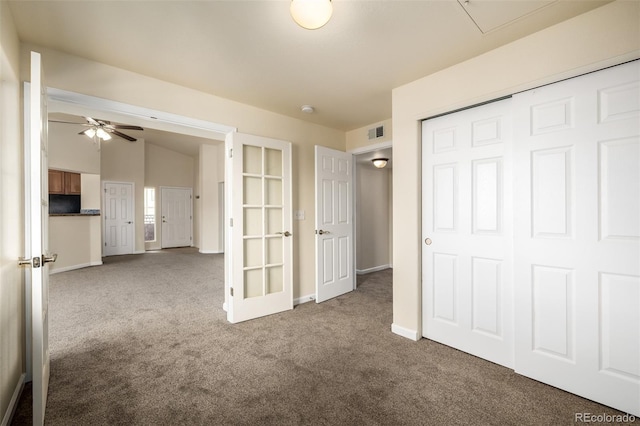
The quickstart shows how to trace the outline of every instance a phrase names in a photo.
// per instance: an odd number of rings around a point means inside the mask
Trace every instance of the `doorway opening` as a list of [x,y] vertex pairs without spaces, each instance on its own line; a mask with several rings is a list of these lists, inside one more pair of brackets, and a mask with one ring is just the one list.
[[[353,151],[356,165],[356,195],[355,200],[356,222],[356,273],[360,275],[391,268],[393,255],[392,244],[393,233],[392,228],[393,215],[392,210],[393,192],[392,188],[393,178],[393,156],[391,141]],[[374,165],[373,159],[384,158],[388,160],[384,167],[379,168]]]

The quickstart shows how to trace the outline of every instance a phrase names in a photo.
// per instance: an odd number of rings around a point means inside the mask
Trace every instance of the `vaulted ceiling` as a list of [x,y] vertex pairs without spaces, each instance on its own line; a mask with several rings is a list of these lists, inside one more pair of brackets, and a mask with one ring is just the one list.
[[[289,16],[289,0],[233,1],[105,1],[95,0],[61,1],[1,0],[9,2],[21,41],[44,46],[293,117],[347,131],[390,118],[392,89],[602,5],[609,1],[527,0],[426,0],[420,1],[382,0],[333,0],[333,18],[321,29],[310,31],[298,27]],[[300,107],[307,104],[315,106],[314,114],[301,113]]]

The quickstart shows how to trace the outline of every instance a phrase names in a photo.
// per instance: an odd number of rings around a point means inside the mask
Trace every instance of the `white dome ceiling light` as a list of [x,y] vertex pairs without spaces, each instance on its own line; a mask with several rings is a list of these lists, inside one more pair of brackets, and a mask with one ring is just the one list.
[[331,0],[291,0],[290,11],[293,20],[300,26],[309,30],[317,29],[323,26],[328,22],[332,15],[333,10]]
[[387,164],[389,160],[388,158],[376,158],[371,160],[373,164],[376,168],[384,168]]
[[304,105],[301,107],[301,111],[305,113],[310,114],[314,112],[315,110],[313,106],[309,105]]

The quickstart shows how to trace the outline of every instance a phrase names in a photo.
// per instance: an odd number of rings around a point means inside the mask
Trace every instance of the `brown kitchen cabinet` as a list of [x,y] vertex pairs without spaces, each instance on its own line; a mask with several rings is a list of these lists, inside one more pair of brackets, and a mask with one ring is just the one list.
[[48,173],[49,185],[49,194],[72,195],[81,195],[81,175],[78,173],[68,172],[57,170],[49,169]]

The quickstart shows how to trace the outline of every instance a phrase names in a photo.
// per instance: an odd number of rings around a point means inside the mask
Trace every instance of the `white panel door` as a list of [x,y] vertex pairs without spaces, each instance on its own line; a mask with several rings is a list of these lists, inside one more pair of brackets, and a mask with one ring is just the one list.
[[229,321],[234,323],[293,309],[292,269],[291,152],[291,144],[285,141],[232,132],[227,137],[226,143],[228,159],[226,163],[227,176],[230,180],[227,186],[227,198],[230,202],[231,215],[228,219],[228,249],[225,261],[228,294],[227,313]]
[[31,51],[31,82],[25,84],[25,208],[26,212],[25,235],[25,253],[30,262],[31,267],[27,274],[28,295],[30,292],[31,329],[30,360],[32,377],[33,425],[42,425],[44,420],[50,372],[50,356],[48,342],[49,326],[48,322],[49,290],[49,272],[48,263],[56,261],[56,255],[48,255],[48,154],[46,88],[42,81],[42,70],[41,55]]
[[515,252],[516,372],[635,415],[640,415],[640,68],[638,61],[522,93],[514,97],[515,117],[515,178],[518,185],[515,197]]
[[105,182],[103,186],[104,190],[103,218],[104,220],[104,256],[131,254],[133,253],[135,244],[134,237],[134,198],[133,183]]
[[315,145],[316,242],[316,302],[319,303],[354,290],[356,285],[355,276],[354,250],[353,191],[354,179],[352,154]]
[[423,124],[422,132],[423,154],[423,251],[423,336],[505,366],[513,367],[512,266],[511,133],[510,98],[479,107],[427,120]]
[[192,246],[192,192],[191,188],[175,188],[161,187],[161,215],[162,221],[161,248]]

